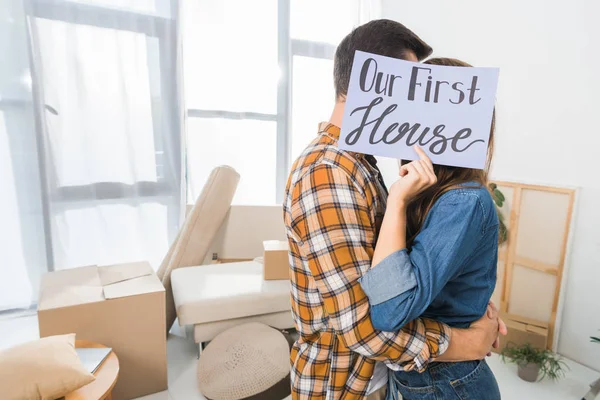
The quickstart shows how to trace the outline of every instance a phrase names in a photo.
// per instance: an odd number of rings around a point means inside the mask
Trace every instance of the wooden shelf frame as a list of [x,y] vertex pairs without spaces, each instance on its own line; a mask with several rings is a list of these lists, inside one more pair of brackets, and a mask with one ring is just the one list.
[[[550,316],[547,347],[551,348],[554,340],[559,301],[565,264],[566,255],[575,199],[575,189],[501,181],[494,181],[500,188],[507,187],[513,189],[512,203],[508,220],[508,239],[506,243],[506,247],[499,252],[499,261],[504,263],[504,269],[500,307],[501,311],[508,313],[515,265],[531,269],[555,277],[555,285]],[[529,190],[568,195],[569,199],[562,242],[560,250],[559,262],[557,265],[541,262],[530,258],[517,255],[516,251],[523,192]]]

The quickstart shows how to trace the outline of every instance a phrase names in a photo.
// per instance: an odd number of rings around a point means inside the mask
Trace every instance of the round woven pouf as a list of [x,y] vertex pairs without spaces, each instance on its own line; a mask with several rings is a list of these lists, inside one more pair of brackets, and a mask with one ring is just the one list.
[[236,400],[247,399],[282,400],[290,394],[290,383],[289,379],[290,367],[289,358],[290,354],[288,342],[282,333],[266,325],[258,323],[248,323],[228,329],[214,338],[202,352],[198,364],[198,379],[200,391],[204,396],[211,400]]

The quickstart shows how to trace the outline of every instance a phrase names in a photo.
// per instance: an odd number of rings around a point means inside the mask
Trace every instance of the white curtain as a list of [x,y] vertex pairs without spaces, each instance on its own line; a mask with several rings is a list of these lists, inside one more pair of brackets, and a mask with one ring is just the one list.
[[316,135],[318,122],[328,119],[334,102],[333,57],[337,43],[354,27],[379,16],[379,0],[4,0],[0,3],[0,223],[0,311],[31,307],[36,301],[40,277],[45,271],[146,259],[157,267],[178,230],[185,200],[194,202],[212,168],[225,163],[234,167],[242,174],[234,204],[273,204],[280,201],[290,165],[305,145]]
[[42,272],[86,265],[146,260],[158,266],[179,226],[184,194],[181,82],[176,1],[154,0],[4,0],[0,8],[0,160],[0,261],[0,310],[30,307],[35,301]]

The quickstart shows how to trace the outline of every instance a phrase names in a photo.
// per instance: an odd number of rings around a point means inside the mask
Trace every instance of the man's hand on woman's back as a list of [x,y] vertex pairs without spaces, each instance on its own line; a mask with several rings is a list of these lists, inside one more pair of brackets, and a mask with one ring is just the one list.
[[435,360],[441,362],[452,362],[476,360],[483,359],[490,354],[491,349],[499,347],[500,343],[500,335],[507,335],[507,327],[499,316],[498,310],[492,301],[490,302],[486,314],[467,329],[452,328],[450,344],[446,352]]
[[[488,305],[487,312],[489,319],[497,318],[498,322],[498,333],[494,342],[492,346],[494,348],[499,348],[501,339],[500,335],[505,336],[508,332],[507,327],[503,320],[499,317],[497,308],[491,300]],[[491,352],[487,352],[487,356],[491,356]]]

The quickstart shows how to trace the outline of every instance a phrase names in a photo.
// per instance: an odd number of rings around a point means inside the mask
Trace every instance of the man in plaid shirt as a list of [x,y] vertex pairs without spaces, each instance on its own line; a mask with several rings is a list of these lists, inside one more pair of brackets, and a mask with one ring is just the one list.
[[370,320],[368,300],[359,283],[359,279],[370,267],[378,232],[385,210],[387,191],[373,157],[339,150],[337,144],[354,53],[358,50],[414,61],[422,60],[431,53],[431,48],[403,25],[389,20],[377,20],[358,27],[343,40],[337,49],[334,62],[334,77],[337,100],[330,122],[320,124],[318,135],[295,162],[288,180],[284,201],[284,216],[290,248],[292,309],[299,337],[292,350],[291,363],[292,398],[297,399],[362,399],[369,394],[369,399],[383,398],[387,381],[387,369],[424,370],[430,361],[464,361],[484,358],[498,335],[499,320],[493,304],[488,310],[488,314],[467,330],[458,330],[432,320],[420,319],[411,322],[398,332],[375,331]]

